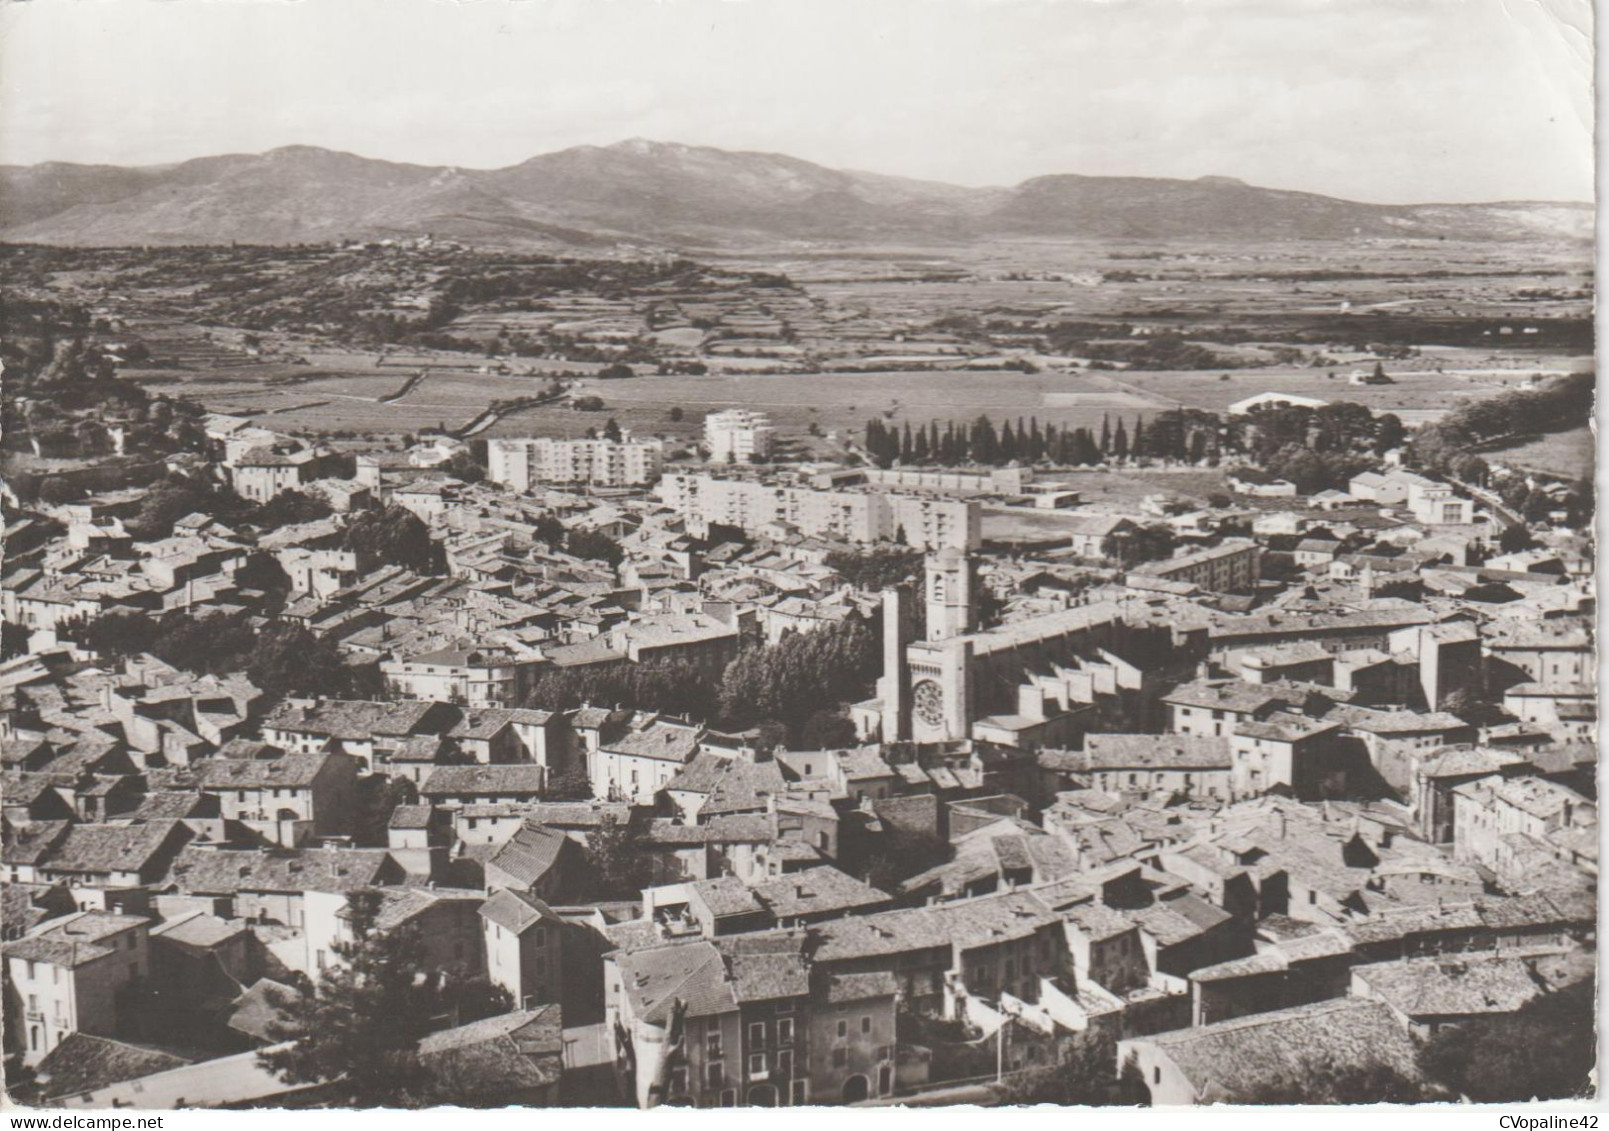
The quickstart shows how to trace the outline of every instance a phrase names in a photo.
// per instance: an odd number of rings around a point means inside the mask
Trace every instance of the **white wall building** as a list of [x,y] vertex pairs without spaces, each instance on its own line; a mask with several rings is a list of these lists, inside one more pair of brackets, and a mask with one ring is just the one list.
[[634,440],[625,432],[621,441],[594,439],[569,440],[548,438],[494,439],[488,441],[488,479],[521,492],[541,483],[581,483],[612,487],[646,485],[658,477],[663,463],[663,444],[657,440]]
[[766,415],[743,409],[730,409],[721,412],[708,414],[705,419],[705,443],[711,463],[750,463],[757,457],[762,460],[770,458],[775,449],[775,430]]
[[822,489],[700,474],[671,474],[661,479],[657,493],[667,506],[681,513],[693,527],[723,524],[762,534],[789,528],[804,536],[859,543],[901,540],[916,549],[933,550],[949,547],[965,550],[981,547],[981,509],[976,502],[939,496],[883,492],[866,488]]

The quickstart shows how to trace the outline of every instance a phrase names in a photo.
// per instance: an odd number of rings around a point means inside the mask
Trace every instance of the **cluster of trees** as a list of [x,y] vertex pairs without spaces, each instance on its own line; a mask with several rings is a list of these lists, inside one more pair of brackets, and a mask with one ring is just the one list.
[[385,897],[378,890],[364,889],[348,896],[347,917],[354,939],[334,945],[339,961],[322,970],[312,992],[279,994],[273,1003],[281,1016],[269,1028],[276,1047],[258,1053],[261,1063],[288,1083],[327,1086],[331,1103],[353,1107],[419,1107],[475,1101],[453,1079],[433,1074],[418,1055],[418,1042],[443,1023],[465,1024],[510,1012],[515,1004],[507,991],[483,978],[466,978],[428,966],[419,932],[410,926],[382,931],[376,924]]
[[783,724],[795,736],[820,709],[860,699],[880,671],[880,648],[870,625],[853,615],[839,624],[804,633],[787,633],[774,645],[743,650],[728,666],[723,676],[720,697],[721,713],[728,725],[745,726],[766,720]]
[[[287,491],[263,503],[253,503],[241,497],[230,487],[174,475],[153,486],[141,501],[140,510],[124,524],[132,535],[142,540],[156,540],[170,536],[175,522],[191,514],[200,513],[231,526],[249,526],[261,532],[275,530],[283,526],[314,521],[330,516],[332,511],[327,502],[318,496],[298,491]],[[45,501],[68,501],[46,498]]]
[[378,345],[404,344],[422,347],[455,350],[462,352],[475,349],[476,343],[439,332],[463,313],[462,307],[445,298],[436,295],[430,302],[424,314],[412,317],[387,310],[367,312],[357,318],[351,328],[354,338],[363,343]]
[[431,537],[428,526],[415,514],[403,507],[392,506],[381,510],[364,511],[352,518],[344,533],[342,547],[357,554],[359,570],[366,572],[386,564],[398,565],[425,575],[439,575],[446,572],[445,557],[442,546]]
[[1416,465],[1432,471],[1450,471],[1452,461],[1480,444],[1516,434],[1549,433],[1576,428],[1591,418],[1595,394],[1595,373],[1579,373],[1555,378],[1536,390],[1510,392],[1462,406],[1417,432],[1409,451]]
[[1171,528],[1159,525],[1143,525],[1108,536],[1102,542],[1102,555],[1126,569],[1148,562],[1165,560],[1173,556],[1179,541]]
[[1420,1051],[1420,1067],[1427,1077],[1478,1103],[1507,1103],[1578,1098],[1593,1094],[1596,1063],[1596,1012],[1593,980],[1589,979],[1563,990],[1541,995],[1512,1014],[1442,1028]]
[[[117,379],[117,357],[130,359],[146,350],[140,342],[127,343],[120,354],[93,338],[96,324],[84,306],[48,300],[31,300],[8,292],[0,296],[0,363],[6,372],[0,429],[7,447],[16,450],[36,449],[46,456],[80,457],[109,455],[115,448],[107,422],[115,422],[124,429],[123,451],[129,455],[200,451],[205,439],[199,422],[205,410],[188,399],[151,395],[139,383]],[[38,484],[12,483],[22,498],[30,498]]]
[[720,698],[717,682],[699,669],[687,664],[667,663],[650,665],[630,664],[599,665],[545,671],[537,678],[529,698],[530,705],[547,710],[567,710],[587,703],[630,710],[657,710],[674,703],[678,710],[694,718],[711,719],[718,713]]
[[1419,428],[1408,448],[1413,465],[1432,473],[1449,474],[1464,482],[1494,489],[1509,507],[1530,522],[1545,520],[1553,510],[1564,509],[1567,525],[1578,529],[1592,524],[1595,499],[1590,476],[1576,479],[1563,498],[1534,487],[1522,476],[1494,480],[1489,464],[1473,450],[1484,444],[1513,435],[1556,432],[1575,428],[1592,419],[1595,394],[1595,374],[1581,373],[1556,378],[1538,389],[1507,393],[1460,407],[1436,422]]
[[922,551],[900,546],[886,546],[863,551],[832,551],[827,556],[824,563],[857,589],[871,592],[877,592],[908,581],[921,569],[923,558]]
[[[1058,352],[1085,357],[1097,362],[1120,363],[1127,369],[1143,371],[1217,370],[1225,365],[1225,358],[1208,347],[1187,341],[1183,336],[1173,333],[1163,333],[1148,337],[1108,341],[1081,341],[1074,339],[1058,339],[1053,330],[1050,345]],[[1237,359],[1236,364],[1243,366],[1249,363],[1244,359]]]
[[[1129,368],[1140,370],[1193,370],[1219,368],[1225,363],[1208,347],[1191,340],[1199,334],[1172,331],[1136,334],[1137,326],[1129,322],[1110,323],[1083,321],[1067,321],[1049,329],[1046,334],[1047,347],[1053,352],[1110,362],[1122,362]],[[1248,340],[1252,337],[1248,332],[1220,325],[1210,330],[1214,341],[1226,343]],[[1132,281],[1132,272],[1118,271],[1105,274],[1112,281]]]
[[[880,653],[873,627],[854,616],[843,623],[811,632],[787,634],[774,645],[745,645],[717,679],[691,664],[671,663],[649,665],[623,664],[546,671],[537,678],[527,705],[549,710],[564,710],[586,703],[635,710],[657,710],[674,703],[679,713],[731,729],[760,728],[762,744],[786,743],[797,748],[821,748],[844,745],[854,740],[853,729],[842,706],[865,696],[880,671]],[[572,781],[565,788],[576,793],[583,783]]]
[[638,900],[650,882],[648,857],[641,852],[640,838],[627,822],[620,820],[614,813],[606,813],[600,820],[598,827],[587,836],[585,848],[597,896],[602,899]]
[[1042,426],[1035,417],[1006,422],[998,428],[985,414],[968,423],[934,421],[913,430],[908,421],[901,430],[873,417],[865,427],[865,449],[880,466],[930,463],[948,465],[969,462],[988,465],[1047,462],[1060,465],[1093,466],[1112,460],[1145,458],[1196,463],[1216,459],[1222,451],[1222,423],[1215,414],[1185,408],[1160,411],[1149,422],[1137,415],[1131,425],[1104,415],[1100,429],[1059,427],[1049,421]]
[[1374,466],[1383,453],[1401,445],[1407,432],[1398,417],[1389,413],[1376,416],[1368,408],[1346,401],[1319,407],[1295,406],[1263,408],[1231,421],[1229,443],[1234,449],[1244,452],[1272,476],[1293,482],[1302,493],[1344,488],[1353,476]]
[[315,694],[369,699],[381,693],[381,680],[376,665],[349,665],[334,646],[300,625],[276,621],[256,628],[248,614],[215,612],[199,616],[180,609],[156,618],[138,611],[111,611],[93,619],[61,625],[60,634],[112,660],[148,653],[176,667],[198,674],[224,675],[242,673],[264,692],[274,696]]
[[1520,514],[1528,522],[1545,522],[1554,511],[1563,510],[1566,516],[1565,525],[1578,530],[1591,527],[1595,512],[1595,487],[1590,477],[1582,476],[1571,482],[1562,495],[1556,495],[1547,489],[1545,484],[1532,485],[1525,476],[1508,476],[1496,484],[1496,491],[1509,507]]
[[600,531],[581,529],[567,529],[553,514],[546,514],[535,522],[534,531],[536,538],[554,549],[585,560],[603,562],[612,567],[618,566],[625,556],[625,551],[615,539]]

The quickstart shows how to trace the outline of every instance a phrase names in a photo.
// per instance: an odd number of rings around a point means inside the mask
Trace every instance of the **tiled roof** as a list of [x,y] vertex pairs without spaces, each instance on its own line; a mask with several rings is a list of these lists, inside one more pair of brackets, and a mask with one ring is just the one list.
[[1542,992],[1526,963],[1519,958],[1491,956],[1446,956],[1437,958],[1415,959],[1353,967],[1353,976],[1367,984],[1372,994],[1411,1018],[1433,1018],[1514,1012]]
[[563,834],[527,823],[512,836],[488,862],[488,866],[493,866],[522,884],[531,885],[543,879],[557,863],[561,852],[569,842]]
[[741,1003],[766,1001],[805,996],[810,992],[809,965],[803,950],[804,936],[798,932],[779,931],[729,936],[714,941],[727,963],[734,997]]
[[145,1048],[109,1038],[73,1031],[66,1034],[36,1067],[42,1098],[51,1099],[82,1094],[112,1084],[134,1079],[190,1063],[183,1058],[157,1049]]
[[1028,937],[1042,927],[1061,922],[1035,896],[1019,892],[828,921],[810,929],[819,940],[815,960],[824,963],[953,946],[964,949]]
[[783,919],[854,910],[889,903],[889,897],[886,893],[833,867],[824,865],[757,884],[753,890],[778,919]]
[[554,1003],[531,1010],[520,1010],[429,1035],[419,1043],[420,1062],[431,1079],[450,1081],[450,1098],[485,1102],[515,1095],[526,1095],[556,1083],[563,1071],[563,1033],[561,1008]]
[[693,1018],[719,1015],[737,1009],[737,1000],[726,975],[726,966],[721,954],[711,942],[698,940],[617,954],[616,961],[623,991],[630,1001],[636,1018],[658,1025],[667,1023],[676,1000],[686,1002],[686,1016]]
[[1415,1045],[1384,1004],[1344,998],[1136,1039],[1157,1047],[1184,1073],[1201,1099],[1231,1102],[1241,1098],[1253,1098],[1259,1087],[1306,1075],[1320,1066],[1338,1068],[1384,1064],[1411,1079],[1419,1078]]
[[249,759],[215,758],[204,762],[200,768],[200,785],[208,789],[309,788],[330,759],[330,754],[317,753],[313,754],[289,754],[275,759]]
[[394,807],[388,822],[388,829],[428,829],[434,809],[430,804],[418,804],[416,805],[398,805]]
[[1061,916],[1093,941],[1102,941],[1134,930],[1134,923],[1122,914],[1100,903],[1091,902],[1075,905],[1063,911]]
[[345,739],[367,740],[377,735],[402,736],[413,732],[437,704],[431,702],[411,701],[384,702],[361,700],[326,700],[309,706],[288,702],[273,710],[264,721],[264,727]]
[[644,729],[630,732],[603,747],[606,752],[678,763],[687,763],[696,755],[702,735],[702,727],[663,720],[657,720]]
[[182,790],[156,790],[146,794],[136,808],[127,815],[132,821],[145,822],[185,818],[208,812],[216,813],[217,799],[208,797],[198,791]]
[[72,968],[87,964],[114,953],[117,944],[105,941],[125,932],[150,925],[151,919],[98,911],[85,911],[48,922],[26,937],[6,944],[3,951],[5,957],[16,957]]
[[420,787],[420,793],[428,797],[467,796],[529,796],[541,793],[545,774],[543,767],[535,764],[516,763],[485,765],[440,765],[428,775]]
[[189,839],[189,831],[180,822],[168,820],[128,826],[98,825],[74,826],[41,863],[42,867],[55,872],[107,873],[119,871],[138,872],[148,866],[177,831],[183,839]]
[[167,877],[177,890],[187,893],[220,893],[244,891],[319,892],[342,894],[383,883],[388,874],[398,870],[387,851],[378,849],[322,848],[291,852],[265,852],[189,846],[177,855]]
[[1171,735],[1127,734],[1089,734],[1085,736],[1084,768],[1091,771],[1140,768],[1181,769],[1228,768],[1231,764],[1230,743],[1226,737]]
[[265,1043],[273,1039],[270,1027],[284,1018],[279,1003],[293,1000],[299,995],[290,987],[267,978],[261,978],[246,990],[235,1003],[227,1023],[229,1028]]
[[[0,858],[5,864],[28,865],[37,864],[48,856],[51,851],[67,834],[72,825],[68,820],[34,822],[18,827],[8,838]],[[6,801],[12,800],[12,796],[7,789]]]
[[170,920],[152,928],[150,932],[152,938],[160,938],[192,948],[209,949],[245,933],[246,928],[238,921],[226,920],[207,913],[197,913],[178,919]]
[[1208,931],[1232,918],[1228,913],[1195,896],[1187,894],[1174,899],[1155,903],[1148,907],[1127,912],[1146,933],[1153,935],[1162,946],[1175,946],[1199,937]]
[[556,919],[551,909],[545,902],[530,895],[508,889],[499,889],[479,908],[479,914],[491,922],[517,934],[546,919]]
[[736,876],[723,876],[717,878],[691,882],[686,886],[708,909],[712,915],[719,917],[763,912],[764,908],[753,891]]

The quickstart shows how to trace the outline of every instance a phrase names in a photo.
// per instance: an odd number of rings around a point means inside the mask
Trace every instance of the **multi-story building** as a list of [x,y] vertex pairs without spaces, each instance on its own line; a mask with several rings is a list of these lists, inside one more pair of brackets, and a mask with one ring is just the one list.
[[287,847],[294,847],[317,835],[346,834],[356,796],[356,780],[363,760],[349,753],[288,754],[277,758],[214,758],[203,763],[200,789],[217,797],[223,819],[241,822],[262,837]]
[[231,468],[232,486],[241,497],[252,502],[265,503],[284,492],[294,490],[321,477],[325,469],[325,462],[318,451],[290,442],[256,447],[241,455]]
[[767,416],[745,409],[731,409],[706,415],[704,426],[705,444],[708,450],[710,463],[747,463],[770,458],[775,449],[775,430]]
[[1341,730],[1339,725],[1279,711],[1265,721],[1237,721],[1230,742],[1232,757],[1232,784],[1236,797],[1256,796],[1274,789],[1288,789],[1305,798],[1341,795],[1345,776],[1332,766],[1330,756]]
[[379,669],[389,685],[400,697],[453,703],[475,708],[506,708],[521,702],[532,686],[541,661],[518,657],[506,650],[494,647],[474,648],[449,648],[382,661]]
[[607,1015],[622,1035],[627,1065],[634,1070],[638,1106],[767,1107],[850,1103],[893,1093],[897,980],[885,972],[845,973],[813,969],[797,932],[766,932],[722,939],[672,942],[619,951],[604,960]]
[[539,483],[585,484],[614,487],[647,485],[657,479],[663,464],[663,444],[657,440],[633,440],[628,432],[618,441],[603,439],[509,438],[488,440],[488,479],[522,492]]
[[1146,577],[1184,583],[1212,592],[1226,593],[1251,588],[1259,578],[1260,549],[1256,543],[1247,539],[1229,539],[1218,546],[1162,561],[1147,562],[1130,572]]
[[1506,839],[1516,834],[1541,843],[1565,828],[1594,826],[1598,817],[1596,804],[1568,787],[1539,777],[1502,778],[1494,775],[1454,787],[1454,856],[1499,872]]
[[610,800],[622,800],[643,805],[654,805],[658,793],[698,752],[706,730],[699,724],[672,718],[656,718],[603,745],[589,757],[589,769],[594,797]]
[[5,945],[8,977],[21,1003],[24,1032],[23,1064],[36,1065],[71,1032],[112,1036],[129,1020],[125,993],[149,975],[148,934],[150,919],[88,910],[49,922],[25,937]]
[[560,1001],[562,981],[562,949],[564,921],[541,900],[525,892],[504,887],[498,890],[480,907],[488,978],[508,991],[519,1008],[531,1008],[536,1004]]
[[716,525],[736,526],[748,532],[781,536],[791,534],[855,543],[902,542],[918,549],[974,549],[981,545],[981,509],[975,501],[926,494],[892,493],[867,488],[821,489],[749,479],[723,478],[705,474],[673,474],[661,479],[658,494],[667,506],[681,513],[694,528]]

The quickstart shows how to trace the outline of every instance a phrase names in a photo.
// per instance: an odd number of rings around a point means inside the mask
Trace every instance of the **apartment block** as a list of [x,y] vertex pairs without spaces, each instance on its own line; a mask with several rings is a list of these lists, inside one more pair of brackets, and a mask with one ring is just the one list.
[[647,485],[658,477],[663,463],[663,444],[656,440],[634,440],[627,434],[621,440],[533,438],[495,439],[488,441],[488,479],[516,490],[526,491],[536,484],[586,484],[615,487]]
[[917,549],[975,549],[981,545],[981,508],[973,501],[916,494],[896,494],[864,489],[827,490],[744,479],[722,478],[706,474],[672,474],[661,479],[658,491],[663,503],[682,514],[694,527],[721,524],[739,527],[747,532],[783,537],[791,534],[857,543],[901,541]]
[[775,451],[775,430],[767,416],[746,409],[730,409],[720,412],[708,414],[705,419],[704,435],[710,461],[714,463],[748,463],[758,459],[768,459]]

